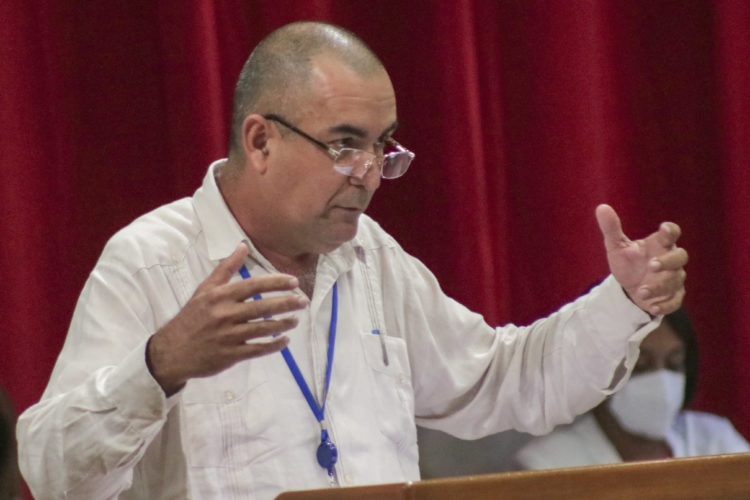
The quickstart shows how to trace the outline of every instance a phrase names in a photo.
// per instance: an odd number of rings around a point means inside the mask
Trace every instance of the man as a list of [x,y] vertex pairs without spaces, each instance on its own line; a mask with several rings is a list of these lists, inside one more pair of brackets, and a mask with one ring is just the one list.
[[213,164],[196,194],[141,217],[111,239],[81,294],[66,341],[42,400],[22,415],[18,428],[23,473],[38,498],[270,498],[285,490],[419,479],[415,423],[474,438],[511,427],[541,433],[589,409],[622,384],[638,353],[638,342],[659,323],[659,315],[677,308],[682,301],[686,253],[674,245],[680,230],[669,222],[643,241],[630,242],[621,231],[615,212],[605,205],[596,209],[613,275],[593,292],[529,327],[490,328],[480,317],[443,295],[431,273],[363,213],[381,179],[402,176],[413,155],[391,138],[397,126],[394,91],[383,65],[360,40],[339,27],[307,22],[283,26],[258,45],[243,68],[236,90],[229,157]]

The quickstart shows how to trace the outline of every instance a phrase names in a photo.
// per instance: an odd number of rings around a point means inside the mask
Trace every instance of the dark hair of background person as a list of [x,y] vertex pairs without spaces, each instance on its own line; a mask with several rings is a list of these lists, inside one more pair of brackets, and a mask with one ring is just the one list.
[[5,391],[0,388],[0,500],[19,498],[19,477],[17,461],[17,453],[15,433],[15,420],[16,420],[14,408],[10,398],[6,395]]
[[691,320],[684,306],[681,306],[679,309],[672,313],[665,315],[663,321],[672,328],[683,343],[685,347],[685,371],[686,377],[684,398],[683,401],[683,408],[690,404],[694,397],[697,391],[698,373],[698,349],[695,331]]

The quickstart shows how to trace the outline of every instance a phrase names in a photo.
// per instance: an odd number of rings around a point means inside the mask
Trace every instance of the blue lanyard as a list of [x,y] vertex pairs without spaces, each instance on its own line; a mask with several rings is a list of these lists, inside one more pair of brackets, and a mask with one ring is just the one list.
[[[298,386],[303,394],[312,412],[321,426],[321,442],[317,451],[317,459],[320,465],[328,471],[329,476],[333,477],[334,471],[334,466],[337,461],[338,455],[337,448],[330,439],[325,423],[324,411],[329,388],[333,362],[337,323],[338,300],[337,295],[337,283],[333,283],[333,291],[327,355],[327,363],[324,388],[319,407],[293,356],[288,347],[283,348],[281,353]],[[238,270],[242,278],[246,279],[250,278],[250,273],[244,265]],[[260,294],[256,294],[252,299],[257,300],[262,298]]]

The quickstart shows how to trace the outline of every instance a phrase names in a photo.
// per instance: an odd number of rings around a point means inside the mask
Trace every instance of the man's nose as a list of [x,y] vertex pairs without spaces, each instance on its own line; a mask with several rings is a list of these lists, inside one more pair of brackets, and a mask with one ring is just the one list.
[[362,186],[369,191],[374,191],[379,187],[381,179],[381,165],[374,159],[366,165],[366,169],[359,175],[353,175],[349,177],[350,181],[353,185]]

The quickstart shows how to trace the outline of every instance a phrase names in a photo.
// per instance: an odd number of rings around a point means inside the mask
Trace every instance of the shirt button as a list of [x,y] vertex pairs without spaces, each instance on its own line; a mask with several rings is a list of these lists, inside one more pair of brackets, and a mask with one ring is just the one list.
[[174,254],[171,258],[172,262],[175,263],[179,263],[180,261],[180,260],[179,256],[175,255]]
[[225,394],[225,399],[228,401],[232,401],[234,398],[235,397],[233,392],[231,391],[225,391],[224,396]]
[[346,474],[344,478],[346,484],[352,484],[352,477],[348,474]]

